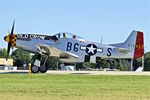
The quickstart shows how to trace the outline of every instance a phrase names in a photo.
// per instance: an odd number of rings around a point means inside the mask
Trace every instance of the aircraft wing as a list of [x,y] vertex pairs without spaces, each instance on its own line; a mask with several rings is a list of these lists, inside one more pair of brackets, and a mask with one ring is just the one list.
[[76,58],[80,57],[72,53],[68,52],[64,52],[60,54],[60,57],[63,58],[69,58],[72,57]]
[[124,53],[128,53],[131,52],[131,51],[125,48],[119,48],[117,47],[113,49],[117,50],[116,51]]
[[47,54],[51,56],[54,56],[62,58],[68,58],[73,57],[74,58],[78,58],[78,56],[72,53],[60,50],[56,48],[51,46],[52,45],[43,44],[39,44],[35,46],[38,48],[39,52],[40,53]]

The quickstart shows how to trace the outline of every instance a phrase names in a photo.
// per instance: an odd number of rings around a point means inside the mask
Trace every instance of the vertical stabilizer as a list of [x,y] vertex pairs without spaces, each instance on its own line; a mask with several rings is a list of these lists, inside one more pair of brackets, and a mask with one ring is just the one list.
[[144,54],[144,45],[143,32],[137,31],[133,31],[128,38],[123,44],[125,47],[133,52],[133,58],[139,58],[143,56]]
[[137,31],[132,31],[131,33],[125,42],[116,44],[111,44],[116,47],[125,48],[131,51],[131,57],[134,58],[139,58],[143,56],[144,54],[144,43],[143,32]]

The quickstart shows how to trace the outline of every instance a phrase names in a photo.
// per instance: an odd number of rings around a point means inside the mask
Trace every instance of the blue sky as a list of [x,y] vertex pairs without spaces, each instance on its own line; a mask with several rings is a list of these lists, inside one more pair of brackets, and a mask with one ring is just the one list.
[[74,33],[86,39],[92,41],[100,42],[101,36],[102,34],[103,38],[103,43],[109,44],[121,42],[125,41],[128,36],[132,30],[139,30],[144,32],[144,37],[145,47],[146,51],[150,51],[150,0],[0,0],[0,47],[6,47],[7,43],[4,42],[3,37],[8,34],[8,29],[11,30],[12,22],[15,17],[15,33],[32,33],[47,34],[51,35],[60,32],[67,32]]

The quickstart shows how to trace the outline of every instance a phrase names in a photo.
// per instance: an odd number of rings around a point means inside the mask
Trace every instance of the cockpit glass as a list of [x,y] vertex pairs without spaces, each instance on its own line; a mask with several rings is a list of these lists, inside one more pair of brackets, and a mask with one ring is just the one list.
[[83,39],[83,38],[77,35],[71,33],[63,32],[59,32],[61,33],[57,33],[55,36],[59,39],[60,38],[70,38],[79,39]]

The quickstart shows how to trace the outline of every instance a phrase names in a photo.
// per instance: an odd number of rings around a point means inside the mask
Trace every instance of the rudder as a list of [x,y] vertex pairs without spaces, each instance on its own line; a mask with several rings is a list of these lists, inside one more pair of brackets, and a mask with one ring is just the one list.
[[139,58],[143,56],[144,54],[144,45],[143,32],[137,31],[137,34],[135,47],[134,54],[134,58]]

